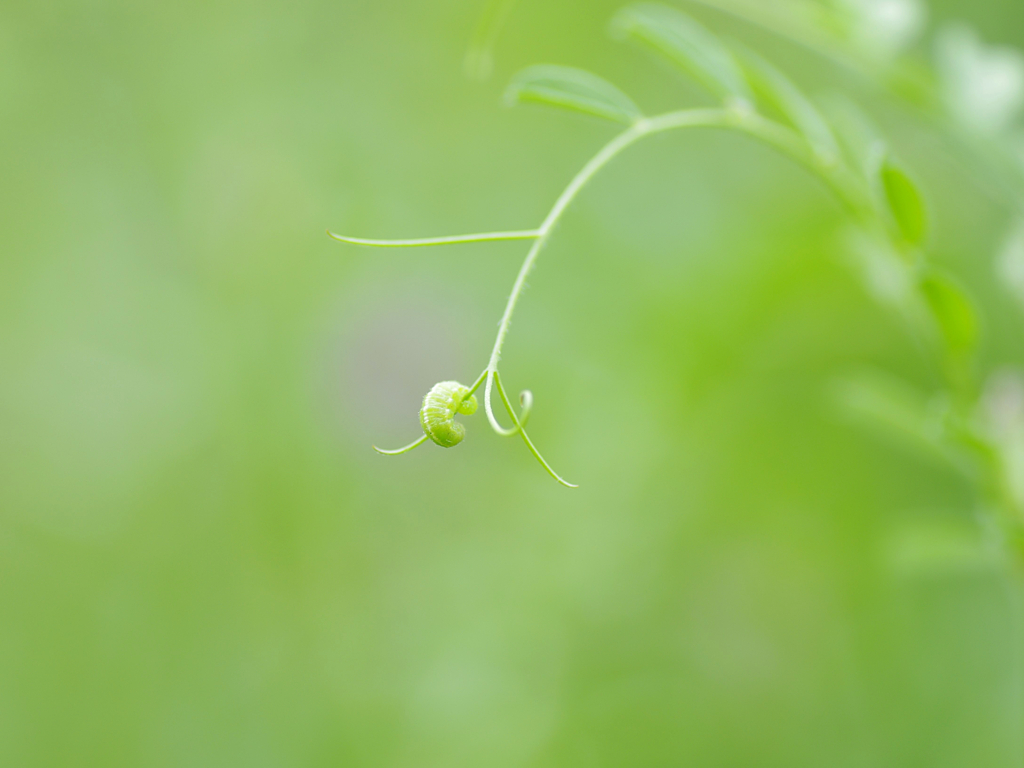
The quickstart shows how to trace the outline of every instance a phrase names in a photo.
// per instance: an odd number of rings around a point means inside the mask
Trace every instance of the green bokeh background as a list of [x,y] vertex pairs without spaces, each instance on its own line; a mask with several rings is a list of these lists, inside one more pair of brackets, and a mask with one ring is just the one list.
[[[807,173],[745,138],[700,131],[654,138],[618,159],[575,203],[531,278],[502,358],[505,383],[536,395],[532,435],[556,468],[582,487],[570,492],[548,479],[519,442],[502,440],[473,416],[464,445],[387,459],[369,450],[415,439],[419,400],[437,380],[473,380],[486,363],[501,310],[525,250],[521,242],[381,253],[330,242],[325,228],[364,236],[409,237],[537,226],[569,178],[615,131],[597,120],[540,109],[503,109],[499,96],[509,74],[538,61],[586,66],[614,80],[650,111],[703,101],[696,89],[604,33],[619,0],[522,1],[499,40],[495,77],[481,84],[462,76],[462,59],[483,5],[477,0],[131,3],[6,1],[0,9],[0,766],[380,766],[402,768],[625,766],[1020,766],[1024,692],[1012,631],[1018,598],[1001,569],[898,569],[886,553],[906,525],[973,526],[978,498],[950,469],[847,418],[835,404],[835,380],[868,367],[895,372],[927,391],[940,381],[897,319],[872,302],[843,259],[840,209]],[[993,277],[992,257],[1010,212],[983,194],[929,126],[884,101],[874,106],[900,152],[926,186],[936,222],[933,253],[971,288],[985,314],[983,361],[1024,362],[1021,314]],[[874,98],[811,55],[706,10],[697,16],[771,55],[805,85]],[[1017,0],[932,3],[932,20],[965,19],[994,41],[1024,46],[1024,11]]]

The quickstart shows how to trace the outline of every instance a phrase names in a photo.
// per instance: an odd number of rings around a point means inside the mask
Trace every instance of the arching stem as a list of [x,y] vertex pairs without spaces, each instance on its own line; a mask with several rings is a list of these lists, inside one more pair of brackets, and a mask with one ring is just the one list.
[[[832,190],[853,216],[861,222],[872,222],[873,212],[870,194],[849,170],[840,163],[825,161],[797,133],[746,108],[738,106],[727,108],[682,110],[640,120],[603,147],[578,173],[559,197],[539,229],[408,240],[368,240],[329,233],[333,238],[352,244],[382,247],[409,247],[509,240],[530,239],[535,240],[518,273],[499,325],[499,329],[487,367],[469,390],[472,395],[481,385],[485,385],[484,402],[486,415],[493,429],[502,436],[521,435],[529,450],[550,475],[566,487],[577,487],[561,478],[543,458],[523,429],[532,409],[532,395],[526,391],[522,396],[522,417],[517,416],[500,382],[498,367],[515,308],[538,258],[558,222],[585,185],[619,154],[642,138],[652,135],[682,128],[713,127],[735,130],[750,135],[786,154],[818,175]],[[495,416],[492,405],[492,390],[496,387],[513,423],[511,430],[502,427]],[[425,436],[410,445],[396,451],[375,450],[386,455],[397,455],[411,451],[427,440]]]
[[395,450],[389,450],[381,449],[373,445],[373,449],[380,454],[389,456],[406,454],[410,452],[427,441],[427,435],[424,435],[414,442],[402,448]]
[[[502,349],[516,306],[538,257],[562,216],[586,184],[621,152],[647,136],[684,128],[713,127],[735,130],[756,138],[789,156],[821,177],[855,218],[862,221],[872,219],[871,200],[860,187],[851,173],[843,165],[824,163],[800,136],[789,128],[742,108],[720,109],[694,109],[678,111],[640,120],[610,142],[584,166],[561,195],[537,232],[537,237],[519,271],[502,317],[488,367],[492,374],[497,372]],[[501,430],[488,408],[488,415],[495,429]]]

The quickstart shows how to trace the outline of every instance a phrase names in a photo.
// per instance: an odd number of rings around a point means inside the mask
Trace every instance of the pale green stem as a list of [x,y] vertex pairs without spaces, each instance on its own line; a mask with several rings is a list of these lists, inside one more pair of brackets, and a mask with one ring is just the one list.
[[640,120],[605,146],[576,176],[558,199],[537,233],[537,238],[525,259],[514,284],[499,326],[499,330],[488,365],[484,401],[486,414],[493,428],[501,434],[514,434],[516,430],[508,430],[502,427],[495,418],[491,402],[493,380],[497,372],[502,350],[516,306],[538,257],[565,211],[588,182],[621,152],[646,136],[677,129],[695,127],[718,127],[741,131],[759,139],[785,153],[818,174],[858,219],[870,217],[870,201],[857,186],[850,173],[841,165],[824,163],[798,134],[783,126],[742,109],[690,109]]
[[489,383],[493,378],[501,399],[507,411],[515,426],[512,434],[519,433],[532,454],[550,475],[558,482],[567,488],[578,488],[579,486],[568,482],[556,473],[539,452],[528,436],[525,430],[525,422],[529,414],[529,404],[524,404],[524,413],[522,421],[518,418],[501,384],[498,373],[494,372],[492,376],[487,379]]
[[489,375],[489,370],[485,369],[469,388],[469,392],[465,395],[464,400],[472,396],[484,382],[485,378]]
[[374,450],[381,454],[390,456],[395,455],[401,455],[410,452],[424,443],[428,439],[427,435],[424,435],[414,442],[402,448],[394,450],[389,450],[381,449],[376,446],[372,446]]
[[[500,435],[506,437],[510,437],[520,433],[525,427],[532,411],[533,403],[533,398],[532,393],[528,390],[524,390],[520,395],[522,410],[518,420],[511,429],[502,428],[491,413],[489,420],[493,429]],[[488,370],[488,386],[492,377],[501,393],[501,385],[496,371],[492,374]],[[485,406],[490,403],[485,401]]]
[[[521,435],[531,453],[556,480],[567,487],[576,487],[559,476],[542,457],[526,433],[524,428],[532,407],[532,395],[526,391],[522,396],[523,413],[517,417],[498,377],[498,365],[513,313],[536,261],[551,234],[565,212],[586,184],[621,152],[646,136],[688,127],[716,127],[740,131],[757,138],[783,152],[818,174],[858,219],[869,219],[872,215],[870,198],[859,188],[852,174],[842,165],[824,162],[799,135],[787,128],[741,107],[721,109],[696,109],[679,111],[640,120],[605,146],[575,177],[561,195],[539,229],[411,240],[368,240],[327,233],[336,239],[353,244],[383,247],[409,247],[507,240],[531,239],[535,240],[518,274],[501,320],[498,333],[487,368],[469,389],[472,395],[482,384],[485,388],[484,403],[487,417],[493,429],[503,436]],[[513,422],[512,429],[503,428],[495,417],[491,403],[492,392],[495,387]],[[410,445],[396,451],[376,450],[388,456],[409,452],[426,441],[425,436]]]
[[533,239],[540,237],[540,232],[536,230],[526,230],[524,231],[512,231],[475,234],[444,237],[397,240],[379,240],[349,237],[341,235],[328,231],[329,236],[342,242],[357,245],[379,247],[414,247],[499,241]]

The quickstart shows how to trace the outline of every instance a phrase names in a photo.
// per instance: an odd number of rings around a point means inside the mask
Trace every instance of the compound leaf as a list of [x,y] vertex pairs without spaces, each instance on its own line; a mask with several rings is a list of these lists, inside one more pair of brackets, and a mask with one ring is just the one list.
[[828,123],[814,104],[787,76],[759,55],[745,49],[740,49],[741,60],[756,93],[788,119],[812,146],[818,156],[825,160],[836,160],[840,153],[838,143]]
[[741,69],[730,52],[717,37],[687,15],[673,8],[653,3],[642,3],[625,7],[614,18],[611,25],[612,35],[620,39],[631,38],[652,49],[694,77],[717,95],[753,102],[752,94]]
[[990,537],[985,537],[983,529],[972,523],[970,516],[964,515],[964,519],[944,519],[940,517],[907,521],[893,528],[885,540],[884,551],[888,565],[900,575],[914,577],[940,576],[955,573],[963,573],[991,571],[1002,565],[999,553],[993,546]]
[[921,246],[927,234],[927,218],[924,200],[916,183],[898,166],[888,158],[884,158],[879,171],[879,179],[886,203],[894,221],[902,237],[912,245]]
[[976,311],[972,302],[962,287],[946,274],[931,268],[921,279],[920,289],[947,346],[953,353],[965,353],[973,349],[976,343],[978,334],[978,323]]
[[585,113],[613,121],[630,125],[642,118],[642,113],[633,101],[615,86],[591,72],[571,67],[551,65],[536,65],[523,70],[514,77],[506,90],[505,99],[508,104],[531,102],[554,106]]

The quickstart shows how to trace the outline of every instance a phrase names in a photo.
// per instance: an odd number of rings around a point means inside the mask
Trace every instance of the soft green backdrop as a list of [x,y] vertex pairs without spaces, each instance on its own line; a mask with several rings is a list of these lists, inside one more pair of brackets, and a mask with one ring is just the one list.
[[[973,488],[942,465],[844,416],[834,400],[836,379],[867,367],[896,372],[926,390],[939,382],[896,319],[872,303],[843,260],[840,210],[813,178],[767,150],[737,136],[697,132],[656,138],[629,151],[581,195],[533,274],[504,353],[504,381],[537,397],[532,436],[578,492],[556,486],[517,442],[500,440],[475,416],[464,445],[386,460],[369,445],[399,446],[418,435],[418,400],[437,380],[472,380],[484,367],[505,298],[525,250],[521,242],[383,253],[330,242],[324,228],[371,237],[409,237],[537,226],[566,182],[614,130],[582,116],[500,106],[502,84],[520,67],[540,61],[588,66],[627,89],[649,110],[702,102],[698,90],[604,34],[618,1],[522,2],[498,41],[495,77],[481,84],[463,77],[462,59],[483,5],[477,0],[375,0],[146,3],[6,0],[0,10],[0,766],[377,766],[398,768],[664,766],[853,767],[1021,766],[1024,688],[1012,642],[1015,595],[1000,569],[899,568],[890,543],[909,524],[973,525]],[[1020,313],[993,277],[992,259],[1010,212],[981,193],[929,126],[884,102],[878,110],[936,210],[935,257],[962,276],[986,312],[984,360],[1024,363]],[[800,50],[705,10],[699,18],[770,53],[808,87],[858,91],[849,79]],[[964,18],[992,41],[1024,46],[1024,13],[1018,0],[934,2],[932,20]]]

